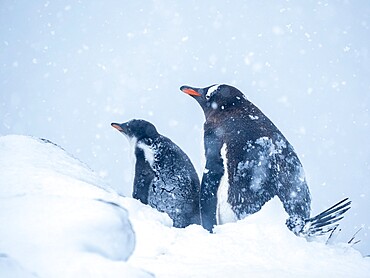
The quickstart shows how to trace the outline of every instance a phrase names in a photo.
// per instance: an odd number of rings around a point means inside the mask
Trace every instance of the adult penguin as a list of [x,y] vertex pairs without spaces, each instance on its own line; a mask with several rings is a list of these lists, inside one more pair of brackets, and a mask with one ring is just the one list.
[[274,196],[278,196],[289,216],[286,224],[295,234],[307,236],[323,234],[336,228],[336,222],[341,219],[341,215],[350,208],[350,202],[345,199],[317,216],[310,218],[310,210],[311,198],[301,163],[292,146],[274,124],[252,103],[237,88],[227,85],[214,85],[204,88],[196,88],[188,86],[183,86],[179,89],[194,98],[199,104],[203,110],[206,120],[204,124],[204,140],[206,163],[201,184],[200,195],[201,224],[211,232],[214,225],[232,222],[243,218],[260,210],[262,206]]
[[133,198],[140,200],[143,204],[148,204],[159,211],[167,213],[173,221],[175,227],[183,228],[191,224],[200,224],[199,203],[199,188],[200,184],[198,176],[193,165],[187,155],[174,143],[168,138],[158,133],[154,125],[147,121],[135,119],[122,124],[114,123],[110,124],[128,138],[132,145],[136,160],[135,163],[135,173],[133,189]]

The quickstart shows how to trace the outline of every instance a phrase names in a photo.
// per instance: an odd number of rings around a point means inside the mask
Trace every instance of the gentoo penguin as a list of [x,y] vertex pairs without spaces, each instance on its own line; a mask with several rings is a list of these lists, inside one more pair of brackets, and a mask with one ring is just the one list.
[[174,143],[168,138],[158,133],[154,125],[147,121],[135,119],[122,124],[114,123],[110,124],[127,137],[132,144],[136,158],[135,167],[135,173],[133,189],[133,198],[140,200],[143,204],[148,204],[159,211],[167,213],[172,218],[174,226],[180,228],[185,227],[191,224],[200,224],[199,201],[199,190],[200,184],[198,176],[193,165],[187,155]]
[[316,235],[324,233],[336,228],[334,223],[341,219],[340,215],[349,209],[350,202],[345,199],[316,217],[310,218],[310,208],[311,198],[301,163],[292,146],[274,124],[253,104],[237,89],[228,85],[214,85],[204,88],[195,88],[188,86],[182,86],[180,90],[193,97],[199,104],[203,110],[206,120],[204,124],[204,140],[206,163],[201,184],[200,195],[200,204],[201,222],[204,228],[211,231],[214,225],[239,220],[260,210],[263,205],[277,194],[289,216],[286,224],[296,235]]

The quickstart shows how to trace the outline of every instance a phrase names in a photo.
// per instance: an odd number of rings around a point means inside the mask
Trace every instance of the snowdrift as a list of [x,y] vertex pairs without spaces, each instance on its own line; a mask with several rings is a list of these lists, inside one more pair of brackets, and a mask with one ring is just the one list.
[[119,196],[84,164],[67,154],[64,150],[48,141],[29,137],[12,135],[0,138],[0,277],[154,277],[281,277],[370,277],[370,259],[362,257],[360,253],[345,243],[325,244],[325,239],[309,242],[302,238],[298,238],[285,227],[284,223],[287,216],[279,200],[274,199],[265,205],[261,211],[240,221],[216,227],[214,234],[210,234],[200,226],[193,225],[183,229],[173,228],[171,219],[165,214],[159,212],[131,198]]
[[128,218],[127,211],[115,203],[116,195],[104,189],[104,185],[95,174],[82,163],[68,155],[64,150],[48,141],[20,136],[6,136],[0,138],[0,259],[0,277],[123,277],[151,277],[144,272],[129,266],[125,262],[132,253],[135,245],[135,235]]

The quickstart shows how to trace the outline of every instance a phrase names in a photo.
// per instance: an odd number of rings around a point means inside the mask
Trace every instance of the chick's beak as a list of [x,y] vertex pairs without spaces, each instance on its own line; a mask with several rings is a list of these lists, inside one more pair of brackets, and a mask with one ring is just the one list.
[[111,126],[121,132],[123,131],[123,129],[120,124],[116,123],[111,123]]

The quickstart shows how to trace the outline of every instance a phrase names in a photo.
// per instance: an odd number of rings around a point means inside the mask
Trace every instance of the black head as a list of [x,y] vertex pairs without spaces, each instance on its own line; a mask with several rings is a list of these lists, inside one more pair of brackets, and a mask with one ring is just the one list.
[[180,90],[189,95],[193,97],[200,105],[205,113],[206,117],[215,111],[219,111],[226,110],[233,107],[237,107],[243,105],[246,101],[245,96],[239,90],[234,87],[225,84],[219,85],[214,85],[203,88],[196,88],[188,86],[181,86]]
[[125,135],[130,138],[135,138],[138,140],[145,138],[154,138],[158,136],[159,135],[154,125],[147,121],[143,120],[134,119],[124,123],[120,124],[116,123],[111,123],[111,126],[115,128],[119,131]]

